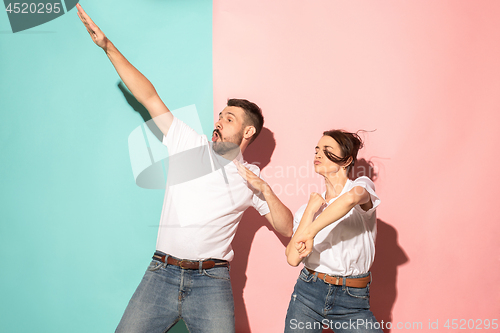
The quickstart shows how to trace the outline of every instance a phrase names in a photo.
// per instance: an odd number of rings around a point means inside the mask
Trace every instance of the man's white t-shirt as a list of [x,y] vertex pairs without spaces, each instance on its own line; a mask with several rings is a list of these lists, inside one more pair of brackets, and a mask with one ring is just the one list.
[[[248,207],[253,206],[262,216],[270,212],[266,201],[254,194],[245,181],[238,173],[236,165],[215,153],[212,148],[212,143],[208,141],[206,136],[197,133],[179,119],[175,118],[163,140],[169,151],[169,166],[166,190],[157,239],[157,250],[181,259],[202,260],[210,258],[221,259],[231,261],[234,256],[231,244],[243,213]],[[257,166],[244,162],[240,153],[236,159],[242,164],[259,176],[261,172]]]
[[[345,276],[358,275],[363,274],[368,272],[373,262],[375,254],[376,224],[376,209],[380,202],[380,200],[375,192],[375,188],[373,182],[367,177],[363,176],[353,181],[348,179],[341,193],[337,197],[330,200],[327,205],[330,205],[342,195],[357,186],[363,187],[370,195],[373,206],[370,210],[365,211],[358,205],[351,209],[345,216],[324,228],[319,232],[314,239],[313,252],[302,261],[306,267],[312,270],[331,275]],[[305,203],[296,213],[294,217],[294,234],[298,227],[307,205]],[[317,216],[321,215],[322,209]],[[323,193],[323,199],[326,193]]]

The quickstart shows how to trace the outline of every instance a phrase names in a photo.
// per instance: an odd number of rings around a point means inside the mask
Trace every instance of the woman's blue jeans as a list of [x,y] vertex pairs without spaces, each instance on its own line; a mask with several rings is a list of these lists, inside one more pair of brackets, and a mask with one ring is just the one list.
[[234,333],[234,304],[228,267],[219,267],[203,270],[182,269],[178,266],[168,265],[160,261],[153,260],[148,267],[144,276],[137,289],[133,295],[115,332],[122,333],[165,333],[182,318],[190,333]]
[[[330,328],[336,333],[359,332],[373,332],[382,333],[379,324],[370,310],[369,301],[369,284],[364,288],[356,288],[344,286],[339,286],[326,283],[318,278],[316,274],[312,274],[304,268],[301,272],[295,286],[288,308],[285,325],[285,333],[321,333],[323,329]],[[366,274],[353,277],[365,277],[371,273]]]

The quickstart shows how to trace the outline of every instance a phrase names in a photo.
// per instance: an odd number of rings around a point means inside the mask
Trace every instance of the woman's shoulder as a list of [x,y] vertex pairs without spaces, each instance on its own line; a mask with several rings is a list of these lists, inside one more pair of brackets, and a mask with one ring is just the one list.
[[365,187],[369,187],[373,189],[375,188],[375,186],[373,182],[369,177],[365,176],[362,176],[352,180],[351,184],[351,187],[360,186]]

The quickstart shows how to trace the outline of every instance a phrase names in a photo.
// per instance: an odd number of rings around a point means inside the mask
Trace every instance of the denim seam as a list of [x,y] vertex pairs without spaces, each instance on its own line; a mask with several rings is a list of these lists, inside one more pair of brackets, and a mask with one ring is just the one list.
[[230,277],[226,278],[227,277],[220,277],[213,275],[209,274],[206,270],[203,270],[203,275],[204,275],[210,278],[223,280],[228,281],[230,281]]
[[148,266],[148,271],[153,272],[157,271],[158,270],[162,267],[163,263],[159,262],[155,262],[156,265],[155,266],[150,268]]
[[326,295],[323,307],[323,317],[326,317],[327,313],[327,312],[330,308],[328,304],[329,303],[328,300],[331,295],[331,291],[332,291],[331,285],[329,286],[328,287],[328,291]]
[[181,317],[179,316],[174,322],[163,331],[163,333],[167,333],[172,327],[180,321]]
[[359,296],[351,294],[349,291],[350,290],[348,286],[346,289],[346,292],[349,296],[361,299],[369,299],[369,295],[367,296]]

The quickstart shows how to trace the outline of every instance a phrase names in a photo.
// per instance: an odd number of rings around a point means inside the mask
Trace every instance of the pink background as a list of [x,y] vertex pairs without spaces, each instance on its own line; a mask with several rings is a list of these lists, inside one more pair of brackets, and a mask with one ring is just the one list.
[[[358,156],[371,163],[377,176],[375,182],[382,204],[378,210],[379,228],[371,304],[377,319],[402,324],[421,322],[425,332],[430,322],[438,322],[439,331],[449,331],[443,327],[447,319],[469,320],[500,319],[499,252],[500,220],[497,213],[497,187],[500,182],[496,155],[500,142],[500,1],[426,0],[312,0],[253,1],[235,0],[213,0],[213,60],[215,113],[223,109],[227,98],[235,97],[251,99],[262,107],[268,132],[249,149],[246,160],[261,163],[265,177],[285,204],[294,212],[306,201],[311,191],[322,191],[322,180],[311,173],[314,148],[323,131],[334,128],[375,131],[363,134],[366,146]],[[283,245],[287,240],[278,238],[254,212],[247,211],[235,241],[236,258],[232,270],[235,293],[238,332],[282,332],[289,299],[299,270],[286,265]],[[274,149],[271,131],[276,142]]]

